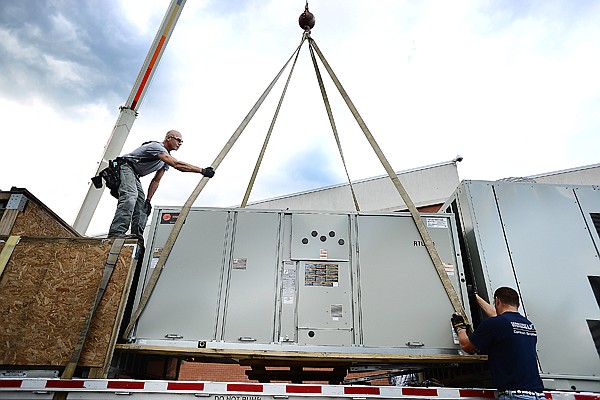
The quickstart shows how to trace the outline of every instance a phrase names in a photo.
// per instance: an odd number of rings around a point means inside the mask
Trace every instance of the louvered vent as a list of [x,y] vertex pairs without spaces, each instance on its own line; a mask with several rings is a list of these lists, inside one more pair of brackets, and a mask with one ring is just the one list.
[[596,320],[587,320],[588,326],[590,330],[596,349],[599,355],[600,355],[600,321]]
[[[587,322],[594,343],[597,351],[600,356],[600,321],[588,319]],[[600,276],[588,276],[589,282],[591,286],[594,295],[600,308]],[[594,223],[596,227],[596,230],[599,230],[597,220],[595,220]],[[597,216],[600,214],[596,214]]]
[[600,237],[600,213],[590,213],[590,216],[592,220],[597,233]]

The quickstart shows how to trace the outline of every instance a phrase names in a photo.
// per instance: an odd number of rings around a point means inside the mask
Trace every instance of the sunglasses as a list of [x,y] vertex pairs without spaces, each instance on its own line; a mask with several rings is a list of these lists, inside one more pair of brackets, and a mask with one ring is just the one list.
[[174,139],[181,145],[183,142],[183,140],[182,139],[177,137],[172,136],[169,138]]

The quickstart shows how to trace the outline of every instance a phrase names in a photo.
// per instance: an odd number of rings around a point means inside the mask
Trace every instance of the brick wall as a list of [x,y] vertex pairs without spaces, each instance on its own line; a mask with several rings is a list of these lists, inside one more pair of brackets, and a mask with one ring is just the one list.
[[[181,365],[179,373],[179,380],[194,381],[233,382],[251,382],[244,373],[251,367],[245,367],[234,364],[204,363],[194,362],[188,362],[184,361]],[[370,385],[379,386],[387,386],[391,384],[387,378],[372,380]],[[372,372],[368,373],[358,373],[348,374],[346,379],[356,378],[364,376],[374,375],[379,372]],[[327,382],[305,382],[308,383],[318,383],[323,384]]]
[[179,380],[192,380],[223,382],[249,382],[244,372],[246,370],[250,367],[243,367],[236,364],[203,363],[195,362],[188,362],[184,361],[181,365],[179,373]]

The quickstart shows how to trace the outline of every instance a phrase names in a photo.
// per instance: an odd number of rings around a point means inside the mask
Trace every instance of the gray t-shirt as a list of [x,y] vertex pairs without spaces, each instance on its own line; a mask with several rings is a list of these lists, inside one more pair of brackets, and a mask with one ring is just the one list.
[[[133,164],[133,168],[139,176],[145,176],[162,168],[168,170],[169,166],[157,157],[158,154],[169,153],[161,142],[152,141],[142,145],[130,153],[124,155],[121,157],[125,158]],[[154,158],[155,160],[148,161],[149,158]]]

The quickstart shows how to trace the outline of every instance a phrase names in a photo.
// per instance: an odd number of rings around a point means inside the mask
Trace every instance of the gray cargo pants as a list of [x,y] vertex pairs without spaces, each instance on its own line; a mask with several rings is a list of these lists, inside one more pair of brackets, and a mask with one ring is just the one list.
[[120,168],[120,173],[121,183],[119,187],[119,195],[118,202],[115,214],[109,230],[108,236],[121,236],[126,234],[131,225],[131,234],[135,235],[139,238],[143,238],[143,233],[148,217],[144,211],[144,206],[146,197],[138,177],[129,164],[123,164]]

